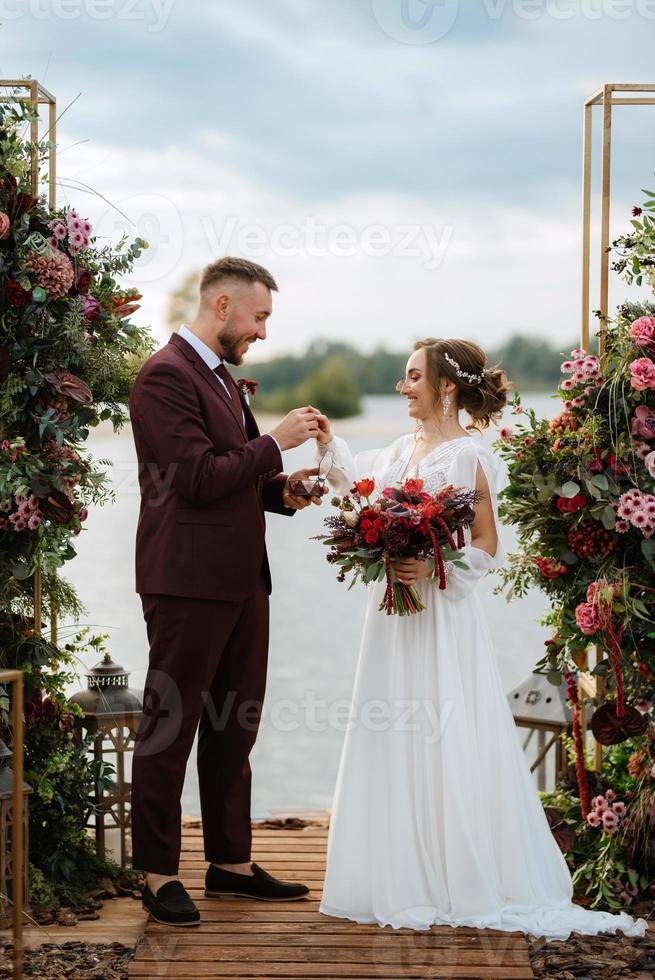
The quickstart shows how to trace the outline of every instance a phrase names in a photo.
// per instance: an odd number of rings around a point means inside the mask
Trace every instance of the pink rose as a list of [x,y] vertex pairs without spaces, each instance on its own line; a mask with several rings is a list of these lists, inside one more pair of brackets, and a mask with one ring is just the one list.
[[651,388],[655,388],[655,363],[649,358],[643,357],[635,360],[629,365],[631,374],[631,384],[635,389],[640,390]]
[[8,237],[11,225],[9,217],[6,213],[0,211],[0,239],[5,239]]
[[582,603],[577,606],[575,611],[576,621],[581,632],[590,636],[595,634],[600,628],[601,623],[596,608],[588,603]]
[[638,435],[648,439],[655,438],[655,411],[645,405],[639,405],[636,409],[631,422],[631,430],[633,435]]
[[640,346],[647,346],[655,340],[655,317],[643,316],[632,322],[627,334]]
[[644,460],[645,465],[651,477],[655,477],[655,451],[650,451]]

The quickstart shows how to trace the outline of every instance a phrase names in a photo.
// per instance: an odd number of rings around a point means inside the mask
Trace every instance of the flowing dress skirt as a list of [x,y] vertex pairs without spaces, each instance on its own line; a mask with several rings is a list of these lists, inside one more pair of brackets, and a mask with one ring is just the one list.
[[417,586],[427,610],[411,617],[388,616],[378,610],[385,582],[368,585],[368,603],[356,674],[351,712],[338,773],[329,834],[326,876],[320,912],[361,922],[425,930],[435,923],[528,932],[538,936],[565,938],[573,931],[589,934],[620,929],[629,935],[643,935],[648,924],[625,913],[615,914],[587,910],[571,902],[573,888],[568,866],[550,830],[503,687],[483,608],[475,592],[457,601],[447,600],[433,582],[422,580]]

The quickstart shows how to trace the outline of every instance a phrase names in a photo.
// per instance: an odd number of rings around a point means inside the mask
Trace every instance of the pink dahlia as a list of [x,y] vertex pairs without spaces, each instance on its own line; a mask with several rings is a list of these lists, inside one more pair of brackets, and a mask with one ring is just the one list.
[[73,284],[74,278],[74,270],[69,258],[61,252],[51,252],[39,256],[35,253],[30,253],[26,260],[26,265],[29,271],[35,276],[36,284],[45,290],[51,300],[59,299],[67,294]]

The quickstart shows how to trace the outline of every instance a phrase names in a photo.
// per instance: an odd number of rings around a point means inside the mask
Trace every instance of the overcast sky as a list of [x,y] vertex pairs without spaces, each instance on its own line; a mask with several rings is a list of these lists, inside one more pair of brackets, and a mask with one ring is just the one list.
[[[132,277],[145,296],[139,316],[163,341],[167,295],[188,272],[225,253],[244,255],[269,266],[281,285],[267,339],[251,357],[301,350],[312,337],[347,339],[365,350],[379,344],[406,350],[419,336],[468,336],[492,347],[517,330],[564,341],[575,335],[579,323],[581,124],[583,98],[606,82],[654,82],[655,0],[210,0],[0,0],[0,73],[3,78],[37,77],[57,96],[60,111],[81,93],[60,121],[59,201],[72,203],[92,219],[101,234],[113,239],[126,227],[154,245]],[[624,106],[615,112],[613,236],[624,230],[641,188],[655,186],[655,107]],[[121,209],[133,224],[77,183],[87,184]],[[617,303],[626,291],[615,284]]]

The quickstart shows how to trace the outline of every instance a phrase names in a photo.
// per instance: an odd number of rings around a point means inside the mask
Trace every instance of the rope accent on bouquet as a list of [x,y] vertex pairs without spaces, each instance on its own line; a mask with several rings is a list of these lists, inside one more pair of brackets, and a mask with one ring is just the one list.
[[[443,590],[446,586],[445,566],[440,544],[431,527],[428,531],[431,541],[434,553],[434,562],[433,577],[439,577],[439,588]],[[445,522],[440,522],[445,526]]]
[[387,583],[384,600],[384,608],[389,615],[393,610],[393,585],[391,569],[391,564],[389,556],[385,553],[384,557],[386,582]]

